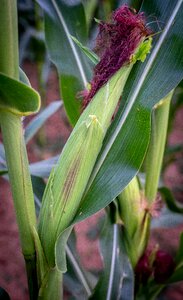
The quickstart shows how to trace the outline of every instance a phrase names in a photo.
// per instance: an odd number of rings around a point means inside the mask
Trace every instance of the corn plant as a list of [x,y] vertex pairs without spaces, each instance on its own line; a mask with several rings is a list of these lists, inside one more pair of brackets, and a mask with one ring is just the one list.
[[[169,214],[176,223],[182,222],[183,209],[177,205],[170,191],[159,183],[166,141],[170,106],[173,95],[183,76],[183,35],[183,0],[155,1],[128,1],[131,7],[121,1],[107,1],[99,6],[97,1],[37,0],[44,13],[46,47],[50,58],[57,68],[62,101],[54,102],[35,117],[23,131],[22,118],[38,112],[40,108],[40,96],[31,86],[23,70],[19,68],[19,59],[17,23],[17,0],[0,0],[1,33],[0,38],[0,122],[4,145],[0,146],[0,173],[10,181],[22,248],[26,266],[30,299],[63,299],[63,282],[67,287],[67,279],[71,277],[80,288],[79,295],[73,287],[68,291],[73,299],[155,299],[162,289],[169,284],[183,280],[182,234],[176,260],[159,248],[147,250],[151,226],[169,226],[168,222],[161,223],[165,214],[160,205],[163,200],[166,204]],[[59,157],[29,165],[27,155],[26,144],[44,123],[63,104],[73,130]],[[101,251],[105,267],[99,278],[92,279],[81,267],[77,258],[73,228],[75,224],[89,217],[105,207],[105,221],[101,236]],[[90,49],[89,33],[96,36],[95,51]],[[36,207],[40,209],[36,217]],[[93,24],[94,15],[98,17]],[[159,215],[158,222],[153,220]],[[143,182],[142,172],[146,178]],[[39,188],[45,192],[38,193]],[[161,202],[157,194],[161,194]]]

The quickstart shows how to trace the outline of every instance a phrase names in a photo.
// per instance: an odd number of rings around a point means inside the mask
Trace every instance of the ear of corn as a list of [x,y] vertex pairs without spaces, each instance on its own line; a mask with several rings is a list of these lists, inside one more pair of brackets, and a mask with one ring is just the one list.
[[118,199],[119,215],[121,219],[123,224],[124,236],[124,242],[133,267],[135,266],[144,249],[146,245],[147,237],[147,231],[149,224],[149,217],[146,210],[146,202],[143,193],[140,189],[139,184],[137,177],[134,177],[128,185],[117,198]]
[[118,197],[118,203],[120,212],[120,216],[124,225],[125,229],[127,230],[128,234],[131,238],[132,240],[135,235],[137,230],[141,225],[144,217],[144,213],[143,202],[144,201],[142,191],[140,191],[139,185],[137,177],[134,177],[130,183],[128,185],[122,192]]
[[[57,239],[66,228],[71,225],[73,219],[78,209],[84,192],[101,147],[106,131],[109,126],[125,84],[133,65],[136,60],[134,55],[130,64],[124,66],[118,71],[111,78],[96,94],[81,116],[63,150],[57,165],[50,175],[44,195],[39,220],[38,230],[41,242],[48,263],[52,268],[55,264],[54,250]],[[140,55],[136,58],[140,60]]]
[[53,171],[44,195],[43,206],[40,215],[39,232],[46,255],[49,262],[54,265],[54,255],[53,257],[55,242],[60,233],[67,227],[72,220],[75,214],[82,196],[93,167],[93,163],[96,159],[101,147],[104,134],[100,124],[94,115],[90,115],[86,121],[81,124],[72,136],[72,138],[68,141],[67,145],[64,149],[57,167]]

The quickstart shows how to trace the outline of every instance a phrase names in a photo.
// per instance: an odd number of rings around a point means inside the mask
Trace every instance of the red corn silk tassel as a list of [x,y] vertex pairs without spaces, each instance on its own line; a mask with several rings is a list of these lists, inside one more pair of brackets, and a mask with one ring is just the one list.
[[91,82],[91,88],[88,92],[84,93],[83,106],[85,108],[96,93],[110,78],[110,77],[124,65],[130,64],[130,59],[132,55],[144,37],[146,37],[152,33],[150,29],[146,27],[145,22],[145,17],[143,13],[136,13],[136,11],[131,9],[126,5],[124,5],[112,13],[112,19],[111,23],[103,22],[101,21],[99,25],[99,31],[96,42],[96,51],[100,58],[100,62],[96,66],[94,70],[94,74],[93,78]]

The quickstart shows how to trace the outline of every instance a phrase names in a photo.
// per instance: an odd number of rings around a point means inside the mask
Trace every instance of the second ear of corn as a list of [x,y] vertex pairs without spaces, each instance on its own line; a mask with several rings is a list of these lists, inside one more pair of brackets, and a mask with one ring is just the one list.
[[119,214],[121,219],[123,223],[124,239],[125,246],[133,267],[135,267],[139,259],[143,252],[146,245],[148,232],[149,220],[149,215],[146,210],[146,204],[145,199],[143,193],[140,189],[139,183],[137,177],[134,177],[128,185],[122,192],[118,197]]
[[55,257],[54,250],[56,241],[59,236],[66,228],[70,226],[79,206],[90,176],[98,155],[101,149],[103,140],[107,129],[111,123],[111,119],[114,113],[120,97],[133,65],[137,60],[141,60],[142,57],[150,51],[145,47],[142,41],[143,50],[140,56],[138,48],[136,59],[134,54],[130,64],[124,66],[112,76],[110,80],[98,91],[79,119],[73,131],[62,152],[57,165],[50,175],[44,195],[39,220],[38,231],[47,261],[50,267],[55,266]]

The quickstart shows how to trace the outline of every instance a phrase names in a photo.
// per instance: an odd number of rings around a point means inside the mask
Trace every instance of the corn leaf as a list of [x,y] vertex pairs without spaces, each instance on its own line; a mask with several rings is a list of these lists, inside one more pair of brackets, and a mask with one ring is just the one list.
[[43,178],[48,178],[53,167],[55,167],[59,157],[58,156],[54,156],[54,157],[44,160],[40,161],[30,164],[30,171],[31,175],[32,175]]
[[[55,167],[59,157],[58,155],[51,158],[33,163],[32,162],[29,166],[31,175],[34,176],[41,178],[48,178],[53,167]],[[8,173],[7,167],[6,160],[4,156],[4,147],[2,143],[0,143],[0,169],[4,175],[5,174]]]
[[21,116],[25,116],[38,112],[38,111],[40,107],[40,99],[39,95],[35,90],[30,87],[1,73],[0,74],[0,110],[8,111]]
[[94,292],[89,299],[102,299],[111,300],[116,299],[131,300],[134,298],[134,278],[132,268],[130,264],[129,260],[125,252],[122,239],[122,228],[116,224],[112,224],[109,217],[107,216],[101,236],[101,253],[103,258],[104,264],[104,269],[98,283],[95,288]]
[[183,24],[182,11],[183,9],[182,0],[176,1],[168,1],[164,2],[156,0],[154,5],[148,1],[144,2],[144,7],[148,14],[154,14],[163,25],[163,31],[156,37],[152,51],[145,63],[135,65],[131,73],[125,89],[121,106],[115,120],[109,130],[97,162],[92,174],[91,178],[74,222],[81,220],[91,215],[107,205],[120,193],[136,174],[142,163],[148,145],[150,133],[150,123],[151,111],[153,107],[157,102],[168,94],[172,89],[176,87],[183,77]]
[[74,231],[72,231],[70,236],[66,247],[67,261],[67,271],[64,275],[64,283],[69,292],[71,293],[74,298],[75,299],[82,300],[87,299],[87,297],[91,295],[93,288],[96,283],[96,278],[90,273],[82,268],[81,264],[80,259],[77,253],[76,241],[76,237],[74,233]]
[[77,93],[84,89],[91,76],[91,71],[85,56],[71,38],[71,35],[74,36],[84,45],[86,44],[87,34],[86,22],[83,7],[80,1],[72,2],[74,1],[52,0],[39,0],[37,1],[44,10],[45,22],[45,30],[46,42],[49,54],[51,59],[56,66],[58,70],[62,97],[68,117],[72,125],[74,125],[79,117],[81,110],[80,111],[81,104],[77,97]]
[[62,101],[55,101],[50,104],[43,110],[32,120],[30,122],[26,127],[25,130],[25,140],[27,144],[31,139],[38,131],[44,124],[48,119],[50,117],[62,106]]

